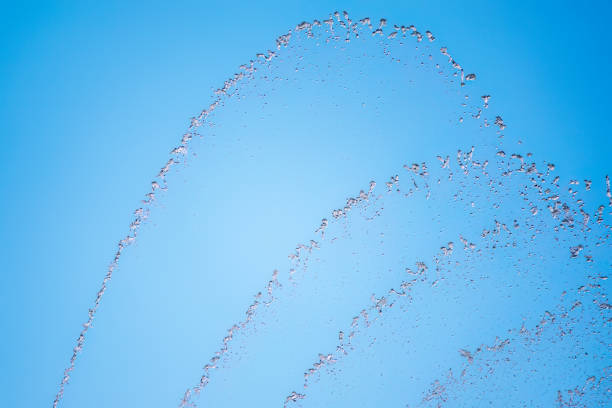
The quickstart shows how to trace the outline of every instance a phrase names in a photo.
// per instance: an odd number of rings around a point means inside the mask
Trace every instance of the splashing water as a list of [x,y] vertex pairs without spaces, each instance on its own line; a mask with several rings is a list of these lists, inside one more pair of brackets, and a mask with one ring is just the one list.
[[[478,87],[477,75],[464,69],[430,31],[368,18],[354,20],[344,11],[321,21],[303,22],[277,39],[275,50],[260,53],[225,82],[207,108],[197,115],[153,181],[110,265],[80,333],[52,406],[59,406],[109,283],[121,260],[124,270],[147,270],[147,276],[122,276],[116,288],[118,298],[138,297],[130,310],[111,309],[97,320],[98,329],[116,333],[122,339],[97,339],[87,365],[111,368],[122,355],[132,367],[119,367],[116,377],[80,379],[79,387],[90,391],[103,385],[110,406],[124,393],[147,387],[149,403],[180,406],[281,405],[287,406],[364,406],[402,404],[411,407],[500,405],[505,406],[604,406],[610,403],[610,303],[607,298],[610,261],[609,219],[612,202],[609,178],[593,174],[593,180],[561,180],[554,165],[525,150],[499,113],[493,111],[494,97]],[[223,328],[207,320],[219,312],[228,318]],[[65,402],[69,405],[83,406],[91,391]],[[159,336],[165,330],[177,333],[178,340]],[[287,255],[288,242],[301,242]],[[154,211],[156,225],[146,222]]]

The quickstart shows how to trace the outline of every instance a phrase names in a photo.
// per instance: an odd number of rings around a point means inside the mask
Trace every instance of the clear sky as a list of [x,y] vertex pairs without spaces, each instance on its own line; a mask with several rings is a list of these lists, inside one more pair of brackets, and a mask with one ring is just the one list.
[[[608,116],[610,88],[609,7],[607,3],[485,1],[369,2],[257,2],[244,4],[201,2],[28,2],[2,3],[0,10],[0,133],[5,147],[0,155],[4,183],[0,197],[0,236],[4,269],[0,295],[0,317],[3,407],[50,407],[81,327],[115,251],[151,182],[194,116],[211,103],[214,90],[257,54],[274,48],[276,38],[301,22],[327,18],[334,10],[347,10],[353,18],[387,18],[391,24],[411,24],[434,33],[437,47],[444,45],[468,71],[477,73],[477,90],[493,95],[491,103],[526,149],[541,159],[553,162],[561,179],[592,180],[598,201],[605,202],[604,176],[611,173]],[[282,121],[257,122],[262,111],[259,98],[244,101],[255,109],[240,117],[238,104],[219,112],[219,134],[247,141],[204,142],[190,167],[178,176],[143,231],[143,240],[117,272],[66,392],[66,406],[176,406],[184,389],[197,383],[203,365],[218,347],[226,329],[241,318],[254,293],[264,288],[273,268],[286,268],[286,258],[298,242],[307,242],[322,218],[376,178],[380,189],[392,171],[401,169],[401,160],[432,161],[437,150],[451,152],[469,147],[449,137],[416,141],[399,137],[400,119],[412,123],[407,134],[434,134],[436,120],[447,119],[451,101],[440,102],[440,111],[415,119],[437,100],[427,98],[429,82],[420,82],[413,91],[423,98],[422,111],[404,112],[402,103],[381,102],[388,109],[355,117],[361,108],[340,97],[336,106],[323,96],[326,109],[292,105]],[[290,100],[317,101],[323,86],[297,82],[268,96],[273,116]],[[360,120],[366,123],[365,132],[381,129],[388,139],[377,150],[342,132],[343,124],[356,133]],[[375,77],[360,78],[365,100],[375,101]],[[211,396],[240,392],[230,384],[243,378],[229,370],[227,385]],[[264,347],[263,335],[243,344],[250,354]],[[347,70],[346,76],[326,74],[329,80],[353,82],[359,71]],[[340,255],[327,254],[322,264],[338,262],[337,269],[347,268]],[[328,144],[335,160],[322,160],[316,148]],[[365,256],[358,261],[380,269],[383,261]],[[321,114],[316,124],[300,115],[305,112]],[[338,321],[352,318],[339,302]],[[293,309],[287,305],[278,309],[278,322]],[[278,132],[266,140],[262,135],[277,124]],[[316,165],[305,169],[293,155]],[[409,96],[410,89],[398,96],[388,90],[386,98]],[[239,133],[242,124],[252,126],[248,135]],[[281,137],[293,125],[294,138]],[[399,257],[388,268],[400,268]],[[321,180],[338,180],[332,184],[319,185]],[[317,354],[301,356],[308,363]],[[327,55],[316,55],[317,61],[326,61]],[[398,231],[380,226],[390,235]],[[354,231],[364,231],[355,220]],[[246,394],[234,402],[249,401]]]

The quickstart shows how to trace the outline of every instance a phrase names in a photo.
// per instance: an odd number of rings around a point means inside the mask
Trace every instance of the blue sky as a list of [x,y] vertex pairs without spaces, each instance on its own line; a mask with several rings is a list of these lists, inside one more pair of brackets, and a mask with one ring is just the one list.
[[[354,17],[388,18],[392,23],[411,24],[431,30],[464,66],[478,75],[478,86],[494,95],[491,102],[528,150],[557,164],[561,178],[593,179],[594,188],[603,191],[603,177],[610,172],[607,110],[610,91],[607,18],[611,12],[606,2],[592,2],[584,6],[569,2],[454,2],[297,2],[290,4],[269,1],[250,4],[183,2],[179,4],[106,2],[2,3],[0,16],[0,132],[5,147],[0,154],[4,179],[0,228],[5,273],[0,292],[3,374],[2,391],[8,407],[50,406],[76,336],[116,247],[150,182],[187,126],[190,118],[211,102],[212,91],[257,53],[273,48],[275,38],[303,20],[323,19],[336,10],[347,10]],[[272,269],[306,234],[312,224],[354,191],[354,186],[368,181],[356,176],[343,190],[328,192],[320,200],[297,207],[303,219],[290,223],[292,212],[286,212],[287,232],[268,239],[268,251],[253,251],[254,265],[270,263]],[[107,313],[121,314],[121,303],[112,299],[128,299],[135,282],[110,287]],[[169,289],[168,299],[179,299],[181,287],[166,276],[155,284]],[[250,299],[237,296],[231,309],[240,314]],[[242,227],[253,234],[266,223],[258,221]],[[298,187],[279,194],[278,201],[300,192]],[[222,328],[233,320],[219,313],[217,324]],[[126,406],[137,403],[138,397],[128,393],[123,400]],[[220,237],[218,251],[227,250],[222,244],[237,240]],[[66,393],[85,393],[85,389],[70,385]],[[84,352],[105,360],[87,345]],[[186,206],[168,201],[167,210]],[[185,373],[187,387],[197,379]],[[171,249],[166,267],[174,268]],[[95,397],[104,406],[103,389]],[[181,331],[181,319],[172,330]],[[106,336],[94,329],[91,336]],[[229,230],[239,230],[241,220]],[[212,346],[220,338],[213,335]],[[250,293],[250,282],[243,289]]]

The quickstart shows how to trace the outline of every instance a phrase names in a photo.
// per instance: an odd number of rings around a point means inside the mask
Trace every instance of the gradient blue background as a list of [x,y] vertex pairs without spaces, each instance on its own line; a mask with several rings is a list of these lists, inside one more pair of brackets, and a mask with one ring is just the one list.
[[[0,293],[0,345],[2,406],[19,407],[50,406],[75,339],[119,238],[125,233],[132,212],[191,117],[208,104],[212,91],[256,53],[273,47],[275,38],[303,20],[326,17],[331,11],[347,9],[353,17],[383,18],[428,28],[463,62],[476,70],[480,86],[491,90],[496,106],[516,135],[529,142],[532,151],[556,163],[563,178],[594,179],[594,188],[601,189],[603,176],[610,171],[609,98],[611,88],[608,20],[611,14],[608,2],[539,2],[438,1],[404,2],[297,2],[293,4],[269,1],[242,4],[195,2],[168,3],[80,2],[3,2],[0,11],[0,133],[3,144],[0,159],[3,182],[0,198],[0,237],[3,265]],[[279,259],[297,242],[290,232],[285,237],[269,237],[271,251],[259,256]],[[139,399],[126,396],[125,407]],[[289,230],[303,225],[296,221]]]

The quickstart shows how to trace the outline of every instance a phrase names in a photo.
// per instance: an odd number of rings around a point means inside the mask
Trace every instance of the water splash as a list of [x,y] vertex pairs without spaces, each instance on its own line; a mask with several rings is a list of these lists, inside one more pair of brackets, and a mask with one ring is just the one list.
[[[513,288],[504,294],[511,299],[517,288],[537,287],[536,296],[552,296],[556,289],[567,289],[570,281],[575,286],[583,277],[573,276],[547,290],[540,288],[541,283],[551,280],[546,271],[539,271],[533,261],[537,256],[534,249],[559,248],[564,250],[568,260],[586,262],[580,267],[590,271],[597,262],[596,251],[605,264],[609,230],[603,205],[592,211],[571,187],[578,184],[570,180],[567,192],[561,189],[553,164],[535,161],[530,153],[522,153],[511,143],[504,143],[506,124],[500,115],[487,118],[482,109],[489,109],[489,94],[469,106],[470,96],[464,95],[455,116],[464,125],[463,117],[470,118],[483,134],[461,141],[471,147],[457,151],[455,161],[449,151],[429,156],[433,161],[407,164],[386,179],[383,192],[378,191],[374,181],[324,218],[307,244],[299,244],[289,256],[291,266],[285,271],[275,271],[247,308],[244,319],[231,325],[217,350],[207,362],[197,384],[186,391],[178,406],[194,406],[196,397],[211,383],[214,371],[236,358],[231,349],[237,338],[246,343],[255,326],[271,322],[270,314],[277,312],[288,316],[295,306],[290,299],[293,294],[313,294],[312,270],[321,263],[312,257],[337,245],[351,245],[362,224],[358,218],[381,229],[381,247],[387,257],[404,261],[392,244],[384,244],[384,236],[394,232],[384,228],[381,220],[398,219],[410,200],[429,203],[426,210],[439,216],[429,227],[431,236],[423,242],[440,250],[409,262],[390,275],[402,275],[393,287],[370,295],[369,302],[353,312],[346,326],[334,328],[336,346],[312,356],[301,386],[284,394],[283,405],[318,403],[312,397],[313,379],[342,381],[333,369],[366,354],[379,341],[391,342],[390,350],[405,347],[371,334],[374,327],[398,329],[406,325],[406,311],[419,300],[424,303],[425,293],[438,300],[447,288],[473,287],[482,291],[490,290],[490,276],[481,277],[482,271],[494,265],[506,256],[517,269],[531,270],[531,274],[513,280],[506,277],[504,288]],[[307,40],[326,47],[336,47],[367,38],[377,42],[386,60],[397,63],[414,56],[416,68],[439,74],[450,92],[462,92],[467,82],[476,80],[476,74],[466,74],[444,46],[438,50],[448,66],[437,62],[428,49],[417,49],[414,55],[399,51],[397,42],[411,40],[418,44],[425,38],[414,26],[394,26],[390,33],[385,18],[373,25],[368,17],[355,22],[345,13],[333,13],[327,20],[300,23],[295,29],[277,39],[277,50],[259,53],[216,91],[216,98],[208,108],[192,119],[189,129],[153,181],[141,208],[137,209],[128,235],[122,239],[82,331],[54,402],[57,407],[100,303],[124,249],[133,243],[142,224],[149,218],[157,193],[168,190],[167,177],[171,171],[187,161],[192,141],[201,138],[198,128],[225,120],[220,115],[234,100],[247,97],[258,84],[296,80],[274,63],[280,60],[296,64],[295,72],[307,76],[310,69],[295,52],[309,46]],[[560,329],[576,343],[581,339],[578,328],[589,319],[595,319],[598,329],[609,310],[601,274],[594,274],[572,295],[587,294],[593,298],[574,301],[569,312],[564,302],[556,304],[557,313],[546,312],[539,324],[504,330],[504,341],[497,337],[488,345],[473,347],[466,344],[454,352],[467,363],[458,379],[451,369],[445,378],[430,381],[419,405],[442,404],[457,396],[466,384],[473,385],[477,380],[468,380],[475,367],[502,366],[498,354],[521,349],[541,344],[546,333],[553,339]],[[574,403],[576,399],[603,398],[601,391],[610,377],[603,367],[599,375],[590,377],[571,391],[558,390],[558,404]],[[474,235],[476,225],[458,223],[455,217],[466,212],[476,224],[488,219],[492,226],[478,225],[482,232]],[[374,291],[385,279],[363,278],[366,289]],[[571,317],[571,311],[578,311],[586,304],[593,305],[582,318]],[[521,316],[507,313],[507,328]],[[610,182],[606,175],[606,195],[611,206]],[[603,328],[598,341],[604,342],[610,333]],[[523,306],[523,315],[533,317],[535,311]],[[404,220],[396,228],[403,231],[411,223]],[[349,286],[345,291],[358,297],[356,288]],[[436,39],[429,30],[425,36],[431,43]],[[590,191],[592,182],[585,181],[585,191]],[[461,251],[456,250],[454,240],[461,242]],[[542,236],[549,247],[537,243]],[[593,293],[584,288],[595,284]],[[534,340],[526,334],[538,332]],[[448,205],[458,210],[450,213]],[[499,217],[503,207],[505,219]]]

